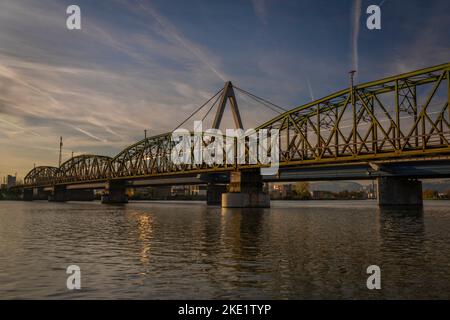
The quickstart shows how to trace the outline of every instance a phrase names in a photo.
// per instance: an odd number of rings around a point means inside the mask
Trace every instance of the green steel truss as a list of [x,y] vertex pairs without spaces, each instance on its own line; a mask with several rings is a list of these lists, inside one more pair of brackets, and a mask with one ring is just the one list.
[[[441,65],[351,87],[310,103],[290,110],[259,126],[256,131],[263,129],[275,129],[280,131],[280,167],[295,166],[387,160],[401,160],[424,157],[429,158],[450,154],[450,63]],[[125,149],[114,158],[95,155],[85,155],[75,157],[62,164],[60,168],[48,167],[37,167],[30,171],[24,181],[24,186],[32,186],[127,179],[212,172],[262,167],[260,163],[249,165],[227,164],[220,165],[194,164],[176,165],[169,159],[174,144],[171,132],[147,138]],[[203,146],[207,147],[209,143],[203,139]]]

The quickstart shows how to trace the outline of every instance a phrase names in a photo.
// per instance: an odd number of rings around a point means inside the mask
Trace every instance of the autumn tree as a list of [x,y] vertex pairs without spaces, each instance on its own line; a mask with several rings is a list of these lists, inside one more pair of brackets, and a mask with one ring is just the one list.
[[294,192],[298,198],[299,197],[301,199],[310,199],[311,197],[311,195],[309,189],[309,183],[307,182],[297,182],[294,186]]

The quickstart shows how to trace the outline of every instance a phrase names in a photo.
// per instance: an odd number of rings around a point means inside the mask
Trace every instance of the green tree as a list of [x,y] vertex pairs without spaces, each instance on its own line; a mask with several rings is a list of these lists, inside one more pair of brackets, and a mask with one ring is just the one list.
[[311,199],[311,195],[309,189],[309,183],[307,182],[297,182],[294,186],[294,192],[297,197],[301,199]]

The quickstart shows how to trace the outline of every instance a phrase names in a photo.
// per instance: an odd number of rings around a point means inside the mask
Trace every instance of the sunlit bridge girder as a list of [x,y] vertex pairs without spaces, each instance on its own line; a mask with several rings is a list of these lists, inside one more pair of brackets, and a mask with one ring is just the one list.
[[[280,143],[279,166],[284,167],[316,166],[324,164],[345,163],[358,163],[374,161],[401,161],[413,158],[430,158],[450,155],[450,63],[437,66],[354,86],[285,112],[258,127],[256,131],[264,129],[279,129]],[[261,163],[248,165],[226,164],[225,158],[222,165],[212,164],[173,164],[170,156],[174,143],[170,132],[144,139],[126,148],[113,158],[95,155],[77,156],[63,163],[57,171],[50,167],[39,167],[31,171],[25,179],[25,185],[46,184],[49,180],[54,183],[67,184],[88,181],[104,181],[118,179],[129,179],[167,175],[177,175],[225,171],[235,169],[263,167]],[[202,146],[207,147],[208,141],[204,140]],[[246,150],[247,160],[250,151]]]
[[110,164],[111,158],[106,156],[96,155],[79,155],[68,160],[62,164],[56,174],[55,183],[64,183],[75,182],[90,181],[106,179],[110,176]]
[[280,165],[314,164],[343,161],[363,161],[383,159],[395,159],[437,154],[446,154],[450,152],[449,143],[450,139],[449,118],[450,81],[449,77],[450,63],[388,78],[346,89],[289,111],[261,125],[258,129],[280,129]]
[[57,167],[45,166],[39,166],[34,168],[25,176],[24,180],[24,184],[27,185],[47,185],[52,184],[56,176],[58,169]]

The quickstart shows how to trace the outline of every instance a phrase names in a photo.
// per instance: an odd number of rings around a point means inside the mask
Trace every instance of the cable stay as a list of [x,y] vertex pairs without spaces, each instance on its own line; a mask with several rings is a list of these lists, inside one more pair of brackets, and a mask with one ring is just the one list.
[[[177,130],[179,128],[183,125],[196,114],[202,109],[210,102],[221,93],[224,89],[222,88],[213,96],[209,99],[192,113],[192,114],[179,124],[173,131]],[[220,96],[219,97],[220,99]]]
[[[267,100],[257,96],[249,92],[238,87],[234,86],[235,89],[244,94],[248,96],[254,100],[271,109],[271,110],[276,112],[280,114],[288,111],[288,110],[273,103]],[[281,110],[281,112],[272,108],[273,107],[274,107],[280,110]]]

